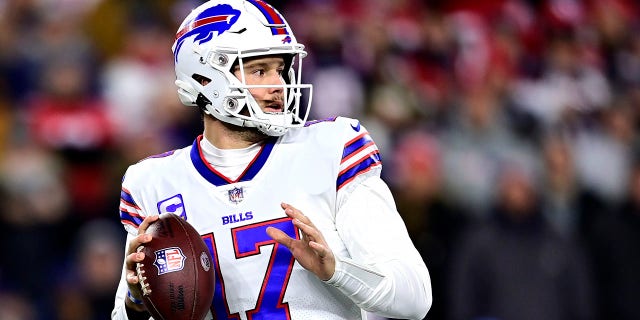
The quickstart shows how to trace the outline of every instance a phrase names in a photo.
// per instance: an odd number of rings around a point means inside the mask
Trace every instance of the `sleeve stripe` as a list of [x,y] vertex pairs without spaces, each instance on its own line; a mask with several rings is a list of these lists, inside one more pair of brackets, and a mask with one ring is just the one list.
[[355,163],[350,167],[342,171],[341,172],[338,177],[336,186],[338,190],[359,175],[364,173],[381,164],[380,154],[376,151],[369,154],[365,157],[359,161]]
[[374,142],[369,135],[368,132],[364,132],[350,141],[346,143],[344,149],[342,157],[342,162],[349,158],[360,150],[368,144]]
[[133,203],[131,203],[123,199],[121,199],[121,206],[124,206],[129,207],[137,210],[141,209],[138,206]]
[[[341,176],[347,173],[353,168],[360,165],[368,160],[373,159],[374,163],[379,163],[381,162],[379,152],[378,150],[372,150],[372,151],[362,157],[356,161],[355,161],[348,166],[341,170],[338,175]],[[343,167],[342,165],[341,168]]]
[[120,214],[121,222],[129,224],[135,226],[136,228],[142,223],[143,219],[139,214],[135,214],[128,212],[124,210],[120,210]]
[[135,201],[128,190],[123,187],[121,191],[120,212],[120,219],[123,224],[129,224],[137,228],[142,222],[144,218],[138,213],[141,209],[135,202]]
[[373,142],[372,144],[368,144],[361,149],[356,152],[352,154],[347,158],[342,161],[339,166],[339,172],[342,173],[346,170],[350,168],[355,164],[362,161],[362,159],[366,158],[370,156],[374,153],[380,153],[377,147]]
[[134,212],[132,211],[128,208],[124,206],[121,206],[120,209],[121,214],[124,214],[132,216],[134,218],[139,218],[143,219],[142,215],[138,214],[140,213]]
[[[370,141],[359,147],[358,149],[353,151],[349,154],[344,154],[343,152],[343,157],[341,162],[341,166],[351,158],[352,158],[357,155],[358,155],[358,153],[367,148],[371,146],[375,146],[375,144],[371,139]],[[345,151],[346,153],[346,148]]]
[[138,209],[140,209],[138,205],[135,202],[135,201],[128,190],[124,188],[122,188],[121,193],[121,199],[124,203],[125,202],[132,207]]
[[139,226],[139,224],[134,224],[136,223],[126,220],[122,220],[120,221],[124,224],[128,224],[136,228],[140,227]]

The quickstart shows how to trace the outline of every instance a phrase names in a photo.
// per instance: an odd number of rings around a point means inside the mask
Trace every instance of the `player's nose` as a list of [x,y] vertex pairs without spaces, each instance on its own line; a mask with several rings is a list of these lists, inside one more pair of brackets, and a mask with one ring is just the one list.
[[282,87],[285,83],[284,79],[282,78],[281,74],[277,73],[274,73],[269,75],[267,82],[267,84],[272,85],[274,85],[274,87],[270,88],[270,91],[275,92],[282,92],[284,88]]

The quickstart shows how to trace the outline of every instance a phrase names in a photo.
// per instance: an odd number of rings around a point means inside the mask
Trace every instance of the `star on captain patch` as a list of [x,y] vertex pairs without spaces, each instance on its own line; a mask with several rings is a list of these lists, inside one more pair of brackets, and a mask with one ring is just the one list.
[[244,200],[244,195],[243,188],[241,187],[234,187],[233,189],[229,190],[228,191],[229,201],[233,203],[237,204],[243,200]]

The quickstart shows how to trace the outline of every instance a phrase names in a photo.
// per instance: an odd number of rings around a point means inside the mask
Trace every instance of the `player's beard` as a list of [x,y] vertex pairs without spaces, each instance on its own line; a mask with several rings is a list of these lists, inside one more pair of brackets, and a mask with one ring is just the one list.
[[270,137],[254,127],[243,127],[232,124],[223,121],[219,121],[224,125],[226,129],[236,134],[244,141],[250,142],[252,144],[258,143],[265,140]]

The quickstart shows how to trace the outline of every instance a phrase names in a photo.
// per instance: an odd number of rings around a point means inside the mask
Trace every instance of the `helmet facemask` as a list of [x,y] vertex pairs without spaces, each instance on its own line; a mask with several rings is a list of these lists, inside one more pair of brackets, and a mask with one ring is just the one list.
[[[301,61],[304,52],[301,47],[287,50],[287,53],[277,54],[278,50],[270,50],[264,53],[259,51],[246,53],[240,52],[234,52],[236,60],[228,71],[231,75],[228,86],[229,92],[223,103],[224,110],[230,115],[243,121],[243,127],[255,127],[266,135],[277,136],[284,134],[290,128],[303,126],[308,116],[312,90],[311,85],[298,83],[295,79],[300,79]],[[285,64],[282,77],[282,84],[254,85],[247,84],[244,69],[244,62],[251,58],[276,55],[284,57]],[[258,88],[281,88],[283,93],[283,110],[279,112],[264,112],[249,90]],[[308,103],[306,108],[300,108],[304,89],[308,90]],[[239,78],[233,74],[233,69],[237,65],[239,69]],[[291,55],[290,51],[296,51]]]

